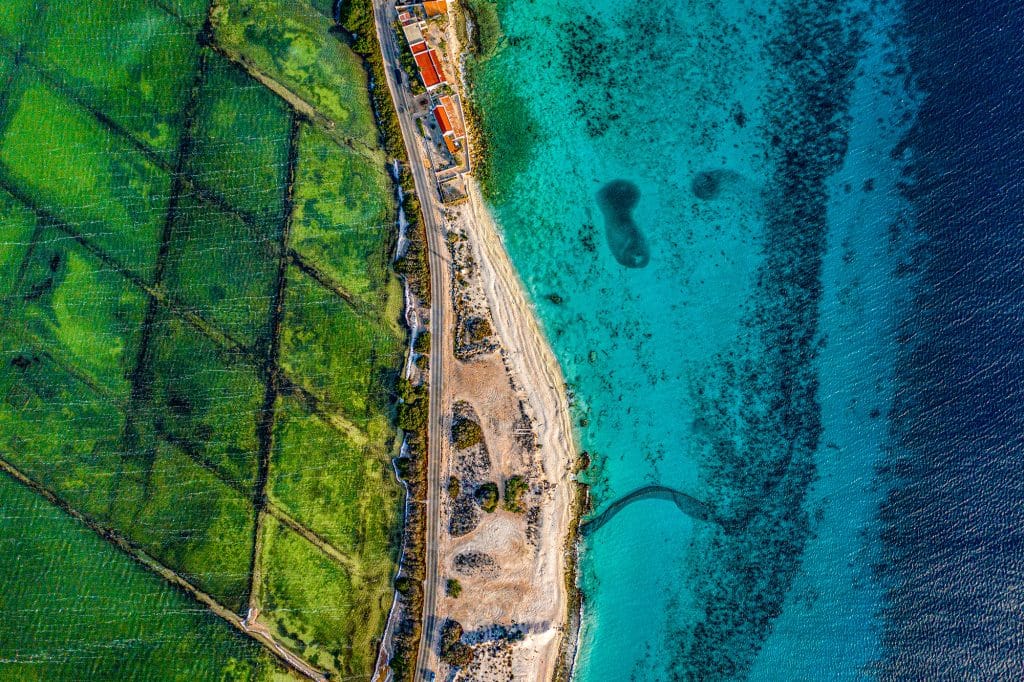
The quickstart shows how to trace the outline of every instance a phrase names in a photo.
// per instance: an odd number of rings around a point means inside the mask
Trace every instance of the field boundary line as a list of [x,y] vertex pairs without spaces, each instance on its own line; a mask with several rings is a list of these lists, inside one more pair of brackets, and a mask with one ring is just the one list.
[[224,606],[211,596],[194,585],[117,531],[97,523],[44,486],[25,474],[4,458],[0,456],[0,470],[17,482],[44,498],[51,504],[130,556],[149,570],[180,589],[241,632],[260,643],[288,667],[309,679],[319,682],[326,682],[327,678],[324,673],[287,649],[265,629],[249,627],[235,612]]

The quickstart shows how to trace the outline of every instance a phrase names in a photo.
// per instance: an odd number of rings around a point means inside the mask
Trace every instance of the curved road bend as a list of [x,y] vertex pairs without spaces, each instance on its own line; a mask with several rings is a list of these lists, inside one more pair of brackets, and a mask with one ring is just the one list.
[[432,680],[435,671],[433,640],[436,621],[435,613],[438,583],[438,550],[440,464],[446,411],[444,403],[444,382],[442,368],[446,350],[451,347],[451,330],[446,323],[448,295],[448,253],[440,221],[439,197],[433,172],[424,161],[413,117],[417,105],[409,90],[394,79],[401,71],[398,46],[391,27],[397,16],[392,0],[373,0],[376,29],[383,59],[387,83],[396,107],[401,130],[425,224],[431,287],[430,329],[431,333],[428,428],[428,455],[425,556],[426,576],[424,590],[422,635],[416,667],[418,678]]

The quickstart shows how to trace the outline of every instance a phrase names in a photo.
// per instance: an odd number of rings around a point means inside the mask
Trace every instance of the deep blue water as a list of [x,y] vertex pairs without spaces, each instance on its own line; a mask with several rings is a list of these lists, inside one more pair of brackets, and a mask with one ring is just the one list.
[[922,276],[902,332],[897,401],[892,420],[897,436],[894,461],[884,471],[893,485],[884,509],[883,558],[879,572],[887,586],[881,677],[888,679],[1021,679],[1024,671],[1024,457],[1024,177],[1024,10],[1018,2],[911,1],[908,5],[912,72],[925,96],[906,144],[914,152],[913,182],[908,190],[924,240],[916,262]]

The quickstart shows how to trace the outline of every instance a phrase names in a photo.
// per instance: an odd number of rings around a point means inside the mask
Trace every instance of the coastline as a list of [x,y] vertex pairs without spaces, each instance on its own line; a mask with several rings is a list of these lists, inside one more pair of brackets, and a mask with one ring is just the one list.
[[542,464],[548,478],[555,481],[549,524],[543,531],[540,549],[541,565],[550,574],[540,581],[551,593],[556,619],[551,625],[556,637],[538,638],[533,647],[538,659],[534,680],[569,680],[579,633],[581,596],[576,585],[579,527],[586,497],[583,486],[576,479],[580,457],[572,428],[570,408],[561,369],[543,332],[518,274],[511,262],[500,229],[485,202],[476,179],[468,178],[468,220],[462,221],[471,242],[477,246],[482,284],[497,334],[501,339],[509,372],[518,378],[532,410]]

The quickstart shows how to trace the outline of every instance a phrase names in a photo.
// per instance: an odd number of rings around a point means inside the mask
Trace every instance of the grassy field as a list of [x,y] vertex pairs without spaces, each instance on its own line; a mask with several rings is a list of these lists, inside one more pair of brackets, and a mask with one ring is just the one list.
[[367,94],[367,77],[359,58],[329,31],[333,23],[306,3],[289,0],[215,0],[211,18],[217,41],[226,50],[243,58],[305,102],[331,122],[331,132],[339,139],[376,149],[378,136]]
[[112,546],[31,491],[5,477],[0,477],[0,630],[0,681],[102,680],[128,679],[167,682],[190,682],[215,679],[230,682],[284,682],[298,679],[286,673],[263,648],[226,626],[214,616],[199,609],[188,597],[140,567]]
[[[263,651],[71,518],[79,513],[104,535],[123,538],[223,605],[242,615],[254,589],[262,618],[287,647],[336,675],[369,678],[391,599],[398,554],[401,491],[390,464],[399,440],[394,418],[395,383],[402,365],[401,291],[390,266],[396,209],[394,191],[378,141],[361,60],[331,32],[329,1],[215,0],[211,35],[201,36],[206,0],[97,0],[93,2],[11,0],[0,7],[0,458],[69,511],[50,508],[46,498],[0,472],[0,621],[0,680],[108,678],[123,655],[122,673],[134,679],[264,680],[282,674]],[[21,537],[21,522],[51,529],[52,536]],[[44,517],[8,513],[12,504],[45,511]],[[271,88],[248,75],[253,70],[277,83]],[[53,548],[67,534],[64,555]]]
[[338,145],[319,129],[307,125],[302,127],[298,147],[298,169],[294,192],[294,208],[291,245],[304,261],[340,288],[359,299],[368,300],[384,288],[390,276],[389,266],[392,247],[392,227],[395,222],[395,203],[391,195],[391,182],[382,158],[372,157]]
[[293,266],[288,271],[284,315],[281,332],[281,365],[291,378],[317,396],[326,411],[340,412],[356,424],[365,427],[375,415],[386,409],[387,386],[394,384],[396,368],[400,367],[402,346],[396,318],[387,319],[387,311],[364,314]]
[[87,111],[54,91],[36,78],[23,75],[10,85],[4,114],[8,120],[0,148],[1,179],[12,192],[15,187],[31,202],[72,227],[75,231],[106,252],[121,265],[144,279],[151,279],[166,213],[170,189],[170,176],[135,150],[129,142],[103,125]]

